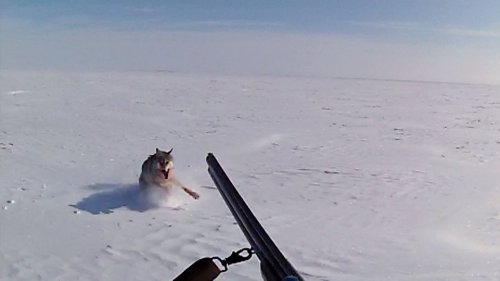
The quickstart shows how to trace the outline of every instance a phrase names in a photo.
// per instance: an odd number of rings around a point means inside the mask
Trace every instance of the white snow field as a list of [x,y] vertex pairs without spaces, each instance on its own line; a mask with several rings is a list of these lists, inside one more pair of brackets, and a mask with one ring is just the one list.
[[[205,157],[208,152],[214,153],[240,192],[275,242],[306,280],[500,280],[500,86],[483,85],[295,77],[198,75],[163,72],[97,73],[37,73],[2,71],[0,94],[0,280],[171,280],[197,259],[206,256],[226,256],[248,244],[208,175]],[[171,195],[153,194],[153,199],[142,198],[136,185],[142,161],[157,148],[174,150],[176,176],[202,196],[197,202],[181,191]],[[260,280],[258,261],[255,256],[251,261],[233,266],[217,280]]]

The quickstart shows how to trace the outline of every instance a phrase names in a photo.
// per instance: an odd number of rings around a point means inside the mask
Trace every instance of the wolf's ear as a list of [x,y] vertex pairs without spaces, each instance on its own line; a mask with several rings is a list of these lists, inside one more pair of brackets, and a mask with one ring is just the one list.
[[159,154],[160,152],[160,151],[157,147],[156,149],[156,154]]
[[173,148],[172,148],[166,153],[169,154],[173,151]]

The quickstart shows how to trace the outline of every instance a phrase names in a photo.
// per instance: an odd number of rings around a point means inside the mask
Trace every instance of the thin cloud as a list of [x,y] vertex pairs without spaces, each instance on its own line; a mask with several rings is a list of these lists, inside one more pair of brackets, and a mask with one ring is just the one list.
[[500,30],[490,30],[486,29],[480,30],[481,29],[477,29],[457,28],[450,27],[446,28],[441,28],[435,29],[436,31],[447,34],[459,36],[474,37],[496,38],[500,38]]
[[423,28],[420,24],[413,22],[391,21],[383,22],[379,22],[357,21],[346,21],[346,23],[347,23],[354,26],[370,28],[388,29],[399,30],[415,30]]
[[280,28],[285,26],[281,23],[273,22],[247,21],[235,20],[216,20],[208,21],[195,21],[183,23],[178,23],[170,25],[171,28],[187,29],[196,28],[219,29],[217,28],[227,28],[238,29],[236,28],[245,29],[250,29],[273,28]]
[[159,10],[154,8],[148,7],[128,7],[124,9],[127,11],[142,13],[153,13],[158,11]]
[[455,36],[472,37],[495,38],[500,38],[500,29],[495,30],[491,29],[475,29],[456,27],[451,26],[441,27],[437,27],[427,26],[419,23],[413,22],[384,21],[374,22],[362,21],[346,21],[349,25],[360,27],[376,29],[395,30],[415,31],[422,32],[432,32],[447,35]]

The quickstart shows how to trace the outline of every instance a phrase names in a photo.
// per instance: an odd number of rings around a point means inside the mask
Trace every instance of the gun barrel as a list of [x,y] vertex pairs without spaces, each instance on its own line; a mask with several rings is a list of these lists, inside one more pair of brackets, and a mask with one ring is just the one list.
[[262,275],[266,281],[280,281],[287,277],[294,276],[300,281],[304,281],[284,256],[269,236],[236,189],[213,154],[209,153],[206,159],[208,166],[208,171],[216,186],[242,231],[261,262],[261,265],[265,265],[265,270],[261,270]]

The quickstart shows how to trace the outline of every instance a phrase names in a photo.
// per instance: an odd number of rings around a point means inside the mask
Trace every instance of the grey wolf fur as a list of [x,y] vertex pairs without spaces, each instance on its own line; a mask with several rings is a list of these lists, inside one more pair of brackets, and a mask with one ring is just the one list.
[[173,149],[167,152],[160,150],[156,147],[156,152],[148,157],[142,164],[142,170],[139,179],[139,184],[142,190],[148,187],[158,187],[166,189],[170,189],[175,187],[179,187],[188,194],[195,199],[199,198],[198,194],[189,188],[183,185],[173,174],[173,163],[174,159],[171,153]]

